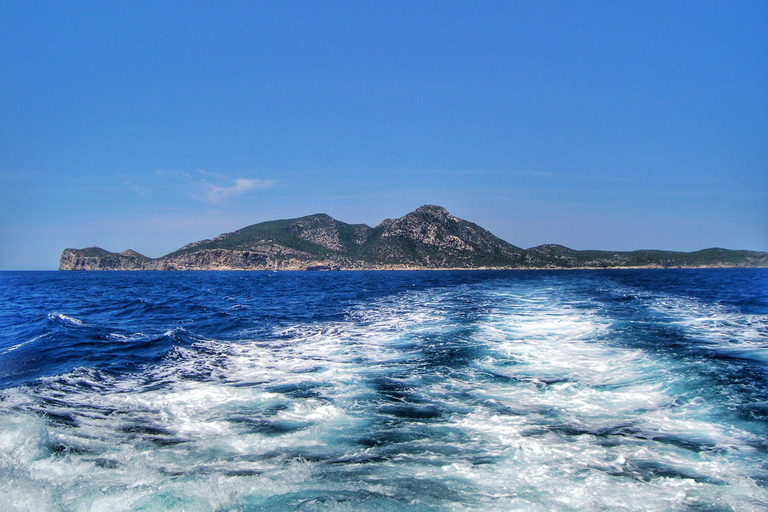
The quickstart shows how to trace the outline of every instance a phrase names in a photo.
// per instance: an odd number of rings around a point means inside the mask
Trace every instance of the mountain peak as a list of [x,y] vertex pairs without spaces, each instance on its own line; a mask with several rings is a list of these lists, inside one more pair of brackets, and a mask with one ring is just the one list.
[[130,249],[127,249],[118,254],[127,257],[133,257],[135,258],[150,259],[145,256],[135,251]]
[[438,215],[449,214],[447,210],[443,207],[438,205],[423,205],[415,210],[415,212],[420,213],[425,213],[434,214]]
[[443,207],[436,205],[423,205],[415,210],[412,214],[431,216],[442,222],[444,222],[447,218],[451,217],[450,213]]
[[522,261],[522,250],[499,239],[487,231],[472,223],[453,216],[443,207],[435,205],[424,205],[402,217],[394,220],[387,219],[376,228],[371,238],[363,247],[364,255],[372,261],[384,264],[398,264],[404,262],[421,268],[463,268],[516,266]]

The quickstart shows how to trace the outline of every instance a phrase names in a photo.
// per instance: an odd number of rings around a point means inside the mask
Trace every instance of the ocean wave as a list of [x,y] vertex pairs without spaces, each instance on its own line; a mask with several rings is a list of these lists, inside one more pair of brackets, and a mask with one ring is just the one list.
[[672,323],[680,328],[693,343],[698,343],[706,350],[718,350],[747,357],[758,358],[764,362],[768,362],[768,314],[743,314],[731,306],[715,304],[706,304],[696,299],[678,298],[673,300],[662,300],[657,302],[654,309],[668,318]]
[[0,350],[0,354],[5,354],[16,350],[29,345],[33,344],[42,338],[44,335],[41,334],[30,339],[6,348],[1,351]]
[[[208,283],[207,292],[222,302],[195,317],[188,310],[134,324],[78,314],[91,326],[61,329],[62,337],[77,332],[70,346],[94,354],[57,375],[0,390],[0,477],[14,484],[0,488],[0,500],[22,510],[764,510],[768,506],[765,425],[763,418],[735,418],[728,410],[738,398],[761,397],[725,380],[732,380],[734,367],[699,354],[700,330],[722,329],[747,344],[751,335],[740,328],[755,321],[759,341],[761,319],[715,307],[716,325],[697,324],[704,302],[617,284],[612,274],[591,273],[586,284],[575,274],[500,274],[487,282],[413,287],[407,277],[380,275],[377,279],[401,279],[409,286],[350,302],[327,304],[318,299],[292,322],[287,315],[267,316],[250,295],[252,281],[238,279],[240,291],[226,277],[214,276],[227,286],[220,290]],[[231,325],[208,328],[216,309],[247,304]],[[690,341],[689,352],[678,353],[664,346],[660,333],[673,332],[681,344]],[[175,277],[195,292],[205,284],[203,276]],[[703,378],[722,372],[722,384]]]
[[81,320],[66,315],[61,313],[54,312],[47,315],[47,319],[51,322],[63,325],[71,326],[84,327],[89,326]]

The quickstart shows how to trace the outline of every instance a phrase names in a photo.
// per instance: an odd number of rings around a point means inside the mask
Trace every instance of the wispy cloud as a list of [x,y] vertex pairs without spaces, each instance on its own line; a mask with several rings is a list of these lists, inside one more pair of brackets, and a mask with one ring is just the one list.
[[[275,184],[275,180],[263,179],[256,179],[244,177],[233,179],[222,173],[206,171],[202,169],[193,173],[175,170],[159,170],[154,173],[166,187],[176,188],[181,192],[186,192],[186,196],[203,203],[219,205],[225,203],[230,199],[254,190],[272,188]],[[141,195],[142,190],[130,181],[124,184]]]
[[203,193],[200,199],[213,204],[222,204],[229,198],[240,195],[251,190],[271,188],[274,184],[274,180],[265,180],[255,179],[239,178],[235,180],[234,185],[228,186],[221,186],[210,183],[203,180]]

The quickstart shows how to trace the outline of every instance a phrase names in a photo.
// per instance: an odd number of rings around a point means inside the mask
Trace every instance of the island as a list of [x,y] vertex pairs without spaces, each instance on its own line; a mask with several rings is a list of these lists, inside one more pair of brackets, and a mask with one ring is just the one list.
[[348,224],[323,214],[258,223],[214,238],[191,243],[159,258],[150,258],[132,250],[114,253],[95,246],[83,249],[64,249],[60,259],[59,270],[413,270],[436,269],[534,269],[768,267],[768,252],[714,248],[693,252],[681,252],[657,250],[619,251],[577,250],[550,243],[525,250],[506,242],[480,226],[452,215],[443,206],[425,205],[400,218],[384,220],[374,228],[364,224]]

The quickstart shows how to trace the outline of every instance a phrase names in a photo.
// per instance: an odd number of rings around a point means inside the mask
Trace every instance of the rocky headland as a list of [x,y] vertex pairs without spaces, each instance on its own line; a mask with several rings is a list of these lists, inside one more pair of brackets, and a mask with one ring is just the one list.
[[131,250],[115,253],[96,247],[81,249],[64,249],[60,259],[59,270],[394,270],[419,269],[628,268],[768,267],[768,252],[738,251],[715,248],[694,252],[680,252],[649,250],[625,252],[601,251],[580,251],[552,244],[523,249],[502,240],[480,226],[453,216],[440,206],[426,205],[398,219],[386,219],[374,228],[361,224],[347,224],[322,213],[294,219],[269,221],[256,224],[206,240],[195,242],[159,258],[150,258]]

